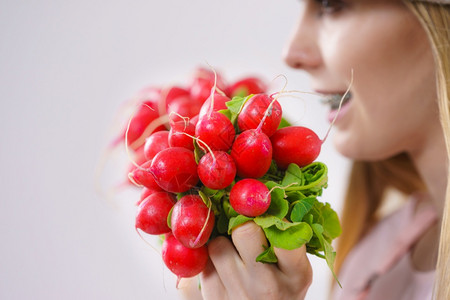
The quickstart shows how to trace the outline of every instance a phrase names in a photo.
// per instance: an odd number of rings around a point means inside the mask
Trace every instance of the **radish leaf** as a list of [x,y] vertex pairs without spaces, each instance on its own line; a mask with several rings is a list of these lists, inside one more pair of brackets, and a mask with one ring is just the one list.
[[322,226],[319,224],[312,224],[311,227],[318,239],[321,244],[323,249],[324,249],[325,259],[335,279],[341,288],[343,288],[342,287],[334,271],[334,266],[333,268],[336,253],[334,252],[332,247],[330,243],[323,237],[324,230]]
[[289,209],[289,204],[287,200],[285,198],[285,193],[283,189],[273,187],[280,187],[280,185],[272,181],[269,181],[265,183],[266,187],[270,190],[272,190],[270,194],[271,200],[270,206],[269,207],[266,213],[267,214],[280,218],[284,218],[287,214]]
[[228,230],[228,234],[231,234],[233,229],[236,227],[245,223],[248,221],[250,221],[254,218],[247,217],[242,215],[237,215],[239,216],[233,217],[231,218],[229,223]]
[[302,221],[304,216],[310,211],[317,199],[313,197],[309,197],[300,200],[296,202],[295,203],[292,210],[290,217],[292,222],[300,222]]
[[257,256],[256,260],[257,262],[268,263],[277,263],[278,261],[277,257],[276,256],[272,245],[268,247],[262,252],[262,253]]
[[300,247],[304,244],[308,242],[311,238],[313,234],[311,227],[306,223],[302,222],[298,222],[294,223],[284,221],[278,218],[271,216],[265,216],[261,217],[257,217],[254,219],[255,223],[262,227],[268,240],[272,246],[289,250],[292,250]]

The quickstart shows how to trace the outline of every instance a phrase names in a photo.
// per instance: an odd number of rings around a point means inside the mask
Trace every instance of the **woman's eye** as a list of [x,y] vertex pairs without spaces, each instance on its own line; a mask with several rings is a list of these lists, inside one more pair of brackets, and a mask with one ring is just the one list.
[[343,1],[337,0],[316,0],[320,8],[320,14],[330,14],[335,13],[339,11],[343,8],[344,8],[345,4]]

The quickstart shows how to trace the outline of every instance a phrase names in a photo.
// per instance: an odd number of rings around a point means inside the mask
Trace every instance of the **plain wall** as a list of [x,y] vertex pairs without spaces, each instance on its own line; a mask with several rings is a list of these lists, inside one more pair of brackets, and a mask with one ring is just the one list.
[[[308,91],[307,77],[302,72],[289,69],[282,61],[281,54],[295,23],[299,8],[298,1],[247,0],[135,1],[112,0],[22,1],[1,0],[0,5],[0,145],[1,187],[0,212],[0,299],[177,299],[174,276],[164,267],[157,251],[141,240],[134,230],[135,203],[139,194],[136,189],[114,187],[124,177],[124,162],[128,160],[122,148],[108,154],[103,151],[116,130],[123,103],[142,87],[149,84],[185,83],[194,68],[207,62],[217,68],[230,80],[249,74],[256,74],[270,80],[283,73],[288,79],[288,88]],[[286,115],[295,124],[309,126],[323,137],[328,127],[325,108],[320,105],[317,97],[302,94],[301,98],[283,98],[282,105]],[[347,162],[334,151],[330,138],[324,145],[320,159],[329,166],[329,186],[322,198],[338,210],[348,169]],[[313,258],[314,280],[307,299],[325,299],[331,280],[325,261]],[[148,242],[157,246],[157,240],[145,237]],[[279,87],[283,80],[276,79]]]

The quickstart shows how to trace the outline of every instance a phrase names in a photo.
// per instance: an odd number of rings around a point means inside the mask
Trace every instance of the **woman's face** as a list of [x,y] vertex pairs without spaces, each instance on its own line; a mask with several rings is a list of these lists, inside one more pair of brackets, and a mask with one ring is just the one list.
[[[323,1],[303,0],[301,4],[301,14],[294,34],[285,54],[285,60],[291,67],[305,70],[311,76],[313,89],[319,93],[339,99],[350,85],[353,71],[353,82],[350,88],[350,100],[343,104],[334,126],[334,142],[337,148],[343,155],[355,159],[375,160],[385,158],[403,151],[416,151],[438,120],[438,113],[436,99],[433,56],[427,37],[418,20],[400,0],[365,0]],[[333,119],[337,109],[331,109],[329,119]]]

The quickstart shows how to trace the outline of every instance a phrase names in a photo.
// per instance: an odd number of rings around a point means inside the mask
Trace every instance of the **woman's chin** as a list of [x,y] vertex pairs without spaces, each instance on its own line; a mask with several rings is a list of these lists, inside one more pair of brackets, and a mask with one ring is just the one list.
[[396,154],[391,152],[371,144],[370,142],[365,143],[360,139],[350,134],[345,134],[337,130],[333,136],[333,142],[334,146],[339,153],[343,156],[349,159],[354,160],[376,161],[385,159]]

